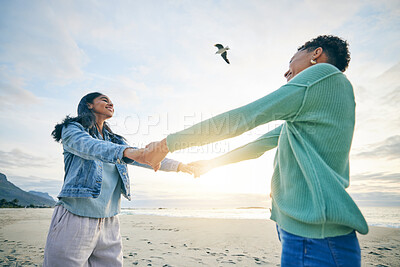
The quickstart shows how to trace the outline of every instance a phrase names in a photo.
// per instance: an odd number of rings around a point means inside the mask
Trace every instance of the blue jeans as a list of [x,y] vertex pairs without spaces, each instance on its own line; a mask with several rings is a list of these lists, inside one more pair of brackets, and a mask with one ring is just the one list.
[[277,225],[278,237],[282,244],[281,265],[283,267],[293,266],[322,267],[320,266],[328,267],[332,266],[361,267],[361,252],[357,237],[355,232],[346,235],[319,239],[307,238],[291,234],[285,231]]

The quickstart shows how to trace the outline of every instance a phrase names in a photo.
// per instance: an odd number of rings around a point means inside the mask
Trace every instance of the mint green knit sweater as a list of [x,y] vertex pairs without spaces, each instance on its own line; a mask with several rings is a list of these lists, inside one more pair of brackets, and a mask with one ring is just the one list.
[[344,74],[332,65],[322,63],[307,68],[282,87],[270,94],[247,105],[221,114],[167,137],[167,145],[170,152],[193,146],[199,146],[237,136],[258,126],[276,120],[284,120],[283,125],[268,133],[251,143],[220,157],[218,161],[226,164],[257,157],[277,146],[277,150],[274,163],[274,171],[271,183],[272,199],[272,209],[271,218],[282,228],[290,233],[310,238],[322,238],[343,235],[355,230],[363,234],[368,233],[368,226],[362,214],[345,189],[349,186],[349,153],[353,135],[355,119],[355,104],[352,86]]

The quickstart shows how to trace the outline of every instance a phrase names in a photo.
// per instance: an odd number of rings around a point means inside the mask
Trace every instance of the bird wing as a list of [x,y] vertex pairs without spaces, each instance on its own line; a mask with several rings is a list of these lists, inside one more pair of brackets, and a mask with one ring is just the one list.
[[227,58],[227,53],[225,50],[225,52],[221,54],[222,58],[229,64],[230,64],[229,60]]
[[218,48],[219,49],[225,48],[222,46],[224,45],[219,44],[215,44],[214,46]]

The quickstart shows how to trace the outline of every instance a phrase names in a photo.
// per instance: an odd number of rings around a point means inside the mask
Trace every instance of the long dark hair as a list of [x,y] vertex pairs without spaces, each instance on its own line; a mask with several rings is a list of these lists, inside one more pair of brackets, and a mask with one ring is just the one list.
[[[93,92],[83,96],[78,105],[77,112],[78,116],[74,117],[67,115],[61,123],[57,124],[51,134],[57,143],[61,140],[62,130],[64,126],[66,127],[72,122],[77,122],[81,124],[85,129],[88,129],[90,135],[95,136],[98,132],[96,125],[96,118],[91,109],[89,109],[88,104],[93,104],[93,100],[104,94],[97,92]],[[117,138],[125,140],[123,137],[112,132],[112,131],[108,124],[104,122],[103,128],[107,130],[110,134],[111,142],[119,143]]]

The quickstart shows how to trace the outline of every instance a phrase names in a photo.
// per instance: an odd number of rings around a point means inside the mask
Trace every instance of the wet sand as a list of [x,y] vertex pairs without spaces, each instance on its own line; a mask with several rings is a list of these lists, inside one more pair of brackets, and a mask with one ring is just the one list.
[[[179,218],[156,216],[134,215],[120,215],[121,228],[124,250],[124,266],[254,266],[279,266],[281,247],[276,234],[275,225],[272,221],[262,220],[216,219]],[[0,209],[0,266],[41,266],[47,233],[53,209]],[[370,233],[365,236],[359,235],[360,244],[362,249],[362,266],[400,266],[400,229],[377,227],[370,227]]]

